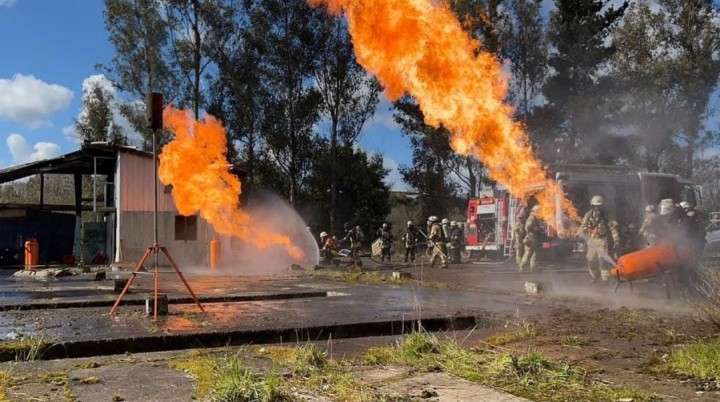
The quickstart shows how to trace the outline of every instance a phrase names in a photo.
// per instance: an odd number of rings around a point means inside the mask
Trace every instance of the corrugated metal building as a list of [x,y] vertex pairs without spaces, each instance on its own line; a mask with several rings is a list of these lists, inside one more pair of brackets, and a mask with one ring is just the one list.
[[[51,211],[75,214],[75,226],[72,252],[76,261],[92,262],[94,256],[104,253],[117,262],[135,263],[153,242],[153,225],[154,175],[152,155],[133,148],[104,143],[84,143],[80,150],[59,157],[0,170],[0,184],[35,175],[70,174],[74,176],[75,205],[47,205],[43,203],[43,187],[40,188],[40,205],[0,205],[0,220],[5,216],[15,216],[15,226],[23,228],[23,220],[34,213]],[[178,214],[173,201],[170,188],[158,183],[158,232],[160,245],[167,246],[179,263],[186,266],[207,266],[209,244],[215,233],[211,225],[197,215],[185,217]],[[81,197],[81,176],[106,177],[103,188],[97,189],[90,201]],[[48,236],[40,248],[50,248],[69,239]],[[82,222],[83,212],[94,212],[97,216],[96,222]],[[229,255],[230,238],[219,236],[223,244],[223,256]],[[28,237],[25,233],[8,234],[9,238]],[[57,263],[48,257],[41,264]]]

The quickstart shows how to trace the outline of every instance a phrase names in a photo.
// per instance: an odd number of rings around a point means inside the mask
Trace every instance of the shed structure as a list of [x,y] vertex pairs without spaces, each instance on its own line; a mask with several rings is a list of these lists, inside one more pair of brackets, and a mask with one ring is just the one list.
[[[0,264],[8,264],[9,259],[3,260],[3,255],[15,252],[22,257],[22,245],[27,238],[36,237],[40,243],[40,264],[97,263],[102,262],[135,263],[153,242],[154,174],[152,154],[134,148],[107,143],[84,143],[79,150],[56,158],[33,162],[0,170],[0,184],[40,175],[40,192],[37,203],[23,204],[0,204],[0,227],[9,230],[0,230]],[[168,247],[179,262],[186,266],[207,266],[209,244],[216,232],[208,222],[196,215],[186,217],[179,215],[172,198],[171,188],[158,183],[158,239],[161,245]],[[44,184],[47,175],[71,175],[73,184],[67,190],[73,192],[74,205],[55,205],[45,203]],[[83,177],[91,178],[93,193],[90,198],[82,196]],[[227,236],[218,236],[223,243],[231,243]],[[229,254],[229,247],[224,247],[223,254]],[[234,171],[238,175],[242,177],[243,171]]]

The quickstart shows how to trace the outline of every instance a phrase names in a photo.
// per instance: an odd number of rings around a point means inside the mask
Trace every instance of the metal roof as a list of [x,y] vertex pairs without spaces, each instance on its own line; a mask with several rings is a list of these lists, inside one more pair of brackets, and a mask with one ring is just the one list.
[[95,173],[103,175],[115,174],[117,154],[123,152],[127,152],[151,158],[152,154],[130,147],[104,142],[82,143],[79,150],[54,158],[42,160],[14,166],[0,170],[0,184],[9,182],[38,174],[75,174],[90,175]]

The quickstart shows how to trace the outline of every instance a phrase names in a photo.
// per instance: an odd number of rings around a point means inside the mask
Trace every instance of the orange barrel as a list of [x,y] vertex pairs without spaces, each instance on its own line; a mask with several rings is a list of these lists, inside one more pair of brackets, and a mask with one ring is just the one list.
[[214,269],[219,267],[221,260],[221,244],[219,239],[215,235],[210,243],[210,268]]
[[39,244],[36,238],[29,238],[25,243],[25,269],[33,269],[33,267],[38,265],[39,259]]
[[611,275],[619,279],[634,280],[655,275],[661,272],[661,269],[666,270],[676,270],[681,268],[682,264],[691,260],[692,258],[688,251],[668,243],[664,243],[637,251],[623,256],[618,259],[616,267],[611,270]]

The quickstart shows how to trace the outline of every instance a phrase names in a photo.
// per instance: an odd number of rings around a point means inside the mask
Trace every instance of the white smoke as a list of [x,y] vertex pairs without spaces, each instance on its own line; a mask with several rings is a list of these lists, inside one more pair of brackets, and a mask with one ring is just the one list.
[[305,254],[305,261],[296,261],[291,258],[282,246],[272,246],[261,250],[248,242],[238,241],[233,241],[232,253],[233,257],[232,261],[225,261],[217,273],[223,275],[263,275],[283,273],[288,272],[290,265],[297,264],[306,267],[317,265],[319,261],[319,247],[313,235],[308,229],[307,225],[294,209],[278,196],[273,194],[264,194],[255,198],[251,206],[244,207],[252,218],[252,225],[260,225],[266,230],[288,236],[296,246],[300,248]]

